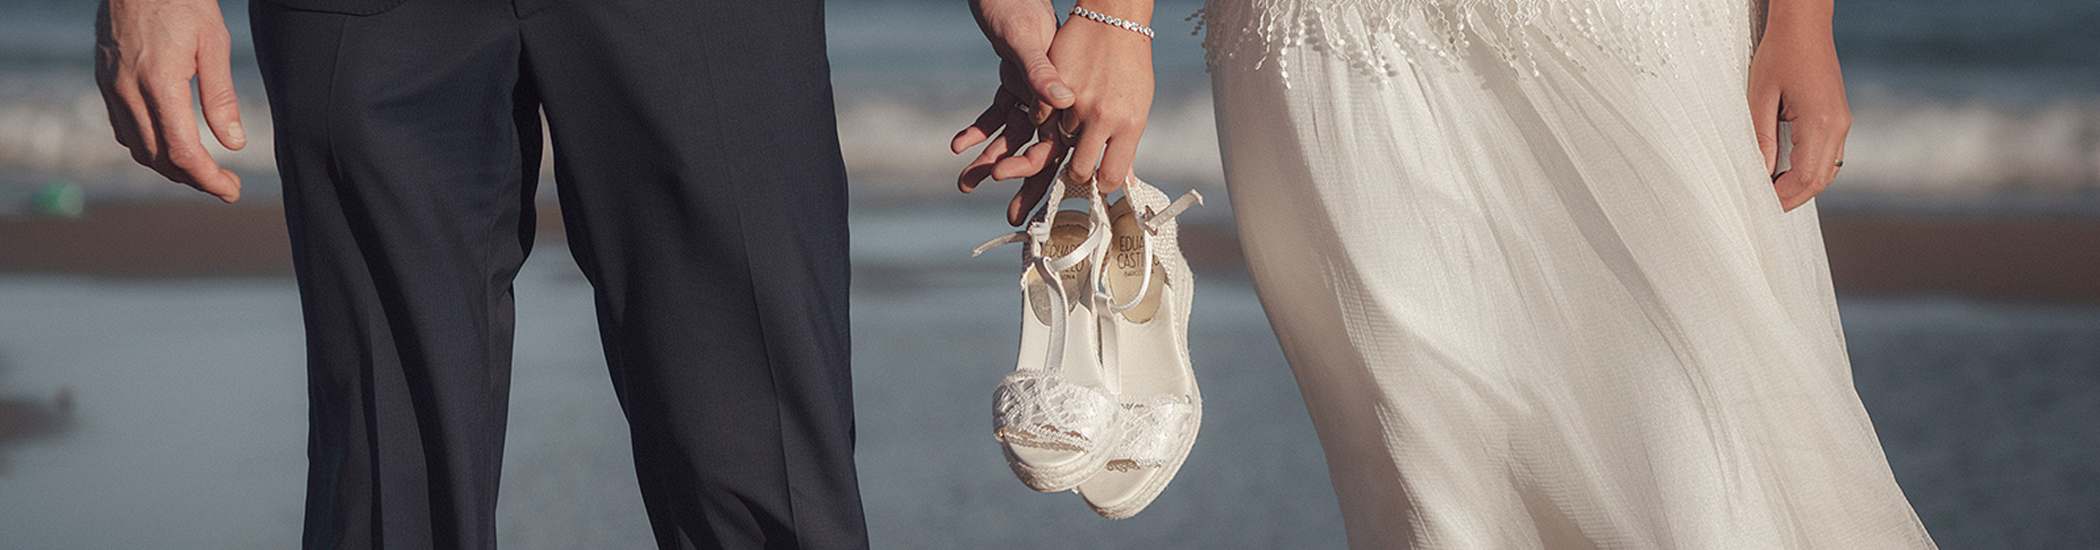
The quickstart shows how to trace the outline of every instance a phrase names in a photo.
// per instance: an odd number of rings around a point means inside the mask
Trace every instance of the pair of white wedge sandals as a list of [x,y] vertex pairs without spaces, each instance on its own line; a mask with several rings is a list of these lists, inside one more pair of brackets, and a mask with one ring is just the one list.
[[[1179,251],[1175,216],[1202,200],[1193,190],[1170,203],[1159,190],[1134,178],[1125,184],[1124,199],[1109,205],[1092,184],[1060,175],[1024,230],[997,237],[976,248],[974,255],[1008,243],[1024,243],[1023,293],[1025,306],[1018,367],[995,388],[995,434],[1015,475],[1030,488],[1045,492],[1076,490],[1097,513],[1109,519],[1124,519],[1139,513],[1165,489],[1190,451],[1201,423],[1201,400],[1187,352],[1186,338],[1193,279]],[[1087,199],[1087,211],[1060,209],[1064,199]]]

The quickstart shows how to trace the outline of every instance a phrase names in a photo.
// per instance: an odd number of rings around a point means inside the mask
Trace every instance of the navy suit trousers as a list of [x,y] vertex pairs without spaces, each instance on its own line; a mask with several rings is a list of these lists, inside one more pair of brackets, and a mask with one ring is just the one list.
[[853,456],[845,176],[838,146],[819,0],[418,0],[330,4],[325,0],[268,0],[250,4],[256,47],[269,96],[308,341],[310,431],[305,548],[492,548],[507,408],[514,318],[512,282],[531,246],[544,117],[569,248],[592,285],[610,379],[627,418],[643,502],[661,548],[866,548]]

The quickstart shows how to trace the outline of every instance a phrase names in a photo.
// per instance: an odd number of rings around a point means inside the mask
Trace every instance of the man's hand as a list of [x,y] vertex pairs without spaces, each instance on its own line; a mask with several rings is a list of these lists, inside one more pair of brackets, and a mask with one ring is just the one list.
[[1749,99],[1756,134],[1769,173],[1776,171],[1779,145],[1778,122],[1788,122],[1792,149],[1788,159],[1790,170],[1773,175],[1775,189],[1783,210],[1790,211],[1802,205],[1822,191],[1836,177],[1844,152],[1844,141],[1852,123],[1831,32],[1831,0],[1774,0],[1762,39],[1750,62]]
[[[1055,110],[1071,107],[1076,95],[1063,83],[1049,57],[1052,40],[1058,30],[1056,16],[1049,0],[971,0],[970,5],[980,27],[1002,60],[1000,71],[1001,85],[988,109],[970,126],[958,133],[951,141],[951,151],[958,153],[990,139],[983,150],[959,175],[958,188],[967,194],[995,173],[994,166],[1019,151],[1037,136],[1037,129]],[[1062,148],[1052,140],[1044,140],[1027,149],[1027,156],[1037,168],[1027,180],[1047,184],[1057,165],[1051,158],[1062,159]],[[1010,212],[1009,222],[1017,224],[1026,213],[1025,205],[1018,216]]]
[[191,80],[196,79],[205,118],[217,140],[228,149],[240,150],[246,143],[230,72],[231,41],[215,0],[103,0],[97,16],[96,75],[117,141],[129,149],[135,161],[176,182],[185,184],[231,203],[238,199],[241,181],[234,173],[219,167],[202,145],[192,111]]

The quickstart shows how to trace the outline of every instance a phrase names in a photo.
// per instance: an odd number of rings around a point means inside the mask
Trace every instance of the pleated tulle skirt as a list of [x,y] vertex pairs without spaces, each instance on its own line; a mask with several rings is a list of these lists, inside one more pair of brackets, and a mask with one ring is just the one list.
[[1814,205],[1783,214],[1756,145],[1745,93],[1756,7],[1731,0],[1636,2],[1605,0],[1214,1],[1206,8],[1221,144],[1232,201],[1255,284],[1318,427],[1353,548],[1909,549],[1934,547],[1893,477],[1853,385]]

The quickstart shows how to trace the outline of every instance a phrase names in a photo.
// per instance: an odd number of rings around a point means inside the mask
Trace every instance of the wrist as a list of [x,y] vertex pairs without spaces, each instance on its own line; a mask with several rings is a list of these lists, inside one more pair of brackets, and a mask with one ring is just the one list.
[[1131,22],[1140,25],[1149,26],[1153,10],[1153,2],[1149,0],[1084,0],[1077,3],[1076,6],[1115,18]]
[[1075,20],[1085,20],[1122,30],[1144,38],[1147,45],[1156,35],[1155,31],[1148,26],[1095,11],[1082,6],[1075,6],[1069,13],[1070,17],[1067,21],[1068,25]]
[[1833,5],[1830,0],[1769,0],[1763,33],[1767,39],[1777,36],[1829,39],[1832,34]]

